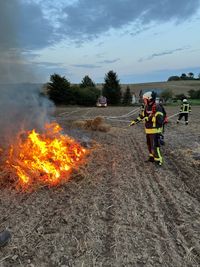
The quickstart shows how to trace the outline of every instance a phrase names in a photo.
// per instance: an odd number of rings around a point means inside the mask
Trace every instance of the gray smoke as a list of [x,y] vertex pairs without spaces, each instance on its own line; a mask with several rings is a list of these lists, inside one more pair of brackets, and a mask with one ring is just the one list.
[[34,128],[38,130],[43,129],[44,124],[49,120],[53,105],[49,100],[40,95],[42,85],[38,84],[32,84],[22,83],[31,80],[35,77],[34,70],[29,67],[30,65],[22,55],[23,47],[19,47],[20,41],[18,38],[19,34],[18,33],[19,29],[17,25],[18,19],[20,15],[18,0],[8,0],[4,1],[0,1],[0,39],[1,37],[0,46],[0,147],[5,146],[10,144],[16,136],[17,133],[21,130],[31,130]]

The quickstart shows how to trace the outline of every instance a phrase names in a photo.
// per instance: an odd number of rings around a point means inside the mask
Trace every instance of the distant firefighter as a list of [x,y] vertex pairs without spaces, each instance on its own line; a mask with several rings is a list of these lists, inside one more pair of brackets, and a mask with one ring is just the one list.
[[185,119],[185,125],[188,125],[188,116],[191,111],[191,107],[187,100],[188,99],[183,99],[180,109],[179,116],[177,120],[177,124],[179,123],[183,116]]
[[156,104],[155,99],[156,101],[156,93],[154,92],[145,92],[143,96],[144,105],[141,109],[141,111],[137,119],[131,122],[130,126],[131,126],[139,122],[144,120],[145,122],[145,129],[147,144],[148,149],[149,153],[149,157],[147,161],[152,162],[154,162],[160,166],[163,164],[163,160],[160,149],[160,138],[162,134],[163,128],[164,118],[163,109],[160,104]]

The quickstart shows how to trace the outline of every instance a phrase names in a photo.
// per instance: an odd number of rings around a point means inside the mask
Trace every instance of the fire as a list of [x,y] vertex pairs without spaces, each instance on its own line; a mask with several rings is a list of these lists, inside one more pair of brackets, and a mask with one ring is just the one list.
[[87,151],[82,146],[69,136],[63,135],[61,133],[61,127],[56,123],[46,124],[44,133],[40,134],[33,130],[29,132],[21,134],[18,136],[16,144],[12,145],[9,151],[9,156],[7,162],[7,166],[11,167],[13,171],[17,174],[18,182],[23,186],[29,185],[35,183],[40,183],[52,185],[56,185],[63,180],[69,179],[69,175],[73,169],[78,167],[84,160]]

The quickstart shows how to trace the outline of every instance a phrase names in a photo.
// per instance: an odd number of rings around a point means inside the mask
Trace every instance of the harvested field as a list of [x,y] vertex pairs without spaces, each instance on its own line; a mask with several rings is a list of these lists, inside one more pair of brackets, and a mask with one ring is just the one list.
[[[12,241],[5,247],[0,249],[0,267],[20,266],[41,267],[53,266],[72,267],[107,266],[120,267],[124,266],[171,267],[191,267],[200,266],[200,142],[200,107],[193,107],[188,127],[182,123],[176,125],[176,117],[172,117],[166,128],[165,137],[166,144],[162,148],[164,159],[164,164],[161,168],[145,161],[148,155],[145,140],[145,136],[142,123],[129,128],[127,120],[131,118],[122,116],[137,108],[125,107],[91,108],[62,108],[56,110],[56,118],[66,132],[78,139],[88,147],[92,148],[86,164],[73,174],[69,182],[53,188],[44,187],[32,193],[25,193],[19,192],[9,187],[1,187],[0,229],[9,228],[12,233]],[[86,120],[92,120],[99,116],[104,117],[105,123],[111,126],[108,131],[101,131],[76,127],[75,121]],[[166,107],[169,117],[177,112],[179,107]],[[132,117],[137,117],[137,110]],[[109,117],[121,116],[116,119]]]

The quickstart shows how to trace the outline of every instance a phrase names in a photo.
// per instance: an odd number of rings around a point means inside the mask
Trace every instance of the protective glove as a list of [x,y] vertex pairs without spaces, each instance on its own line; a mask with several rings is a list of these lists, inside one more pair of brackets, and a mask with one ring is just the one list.
[[167,115],[164,119],[164,124],[168,123],[169,121]]
[[137,122],[133,121],[128,125],[131,126],[132,126],[136,124],[136,123]]

